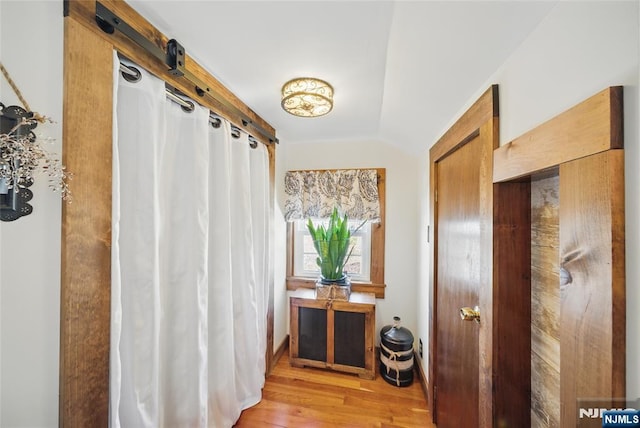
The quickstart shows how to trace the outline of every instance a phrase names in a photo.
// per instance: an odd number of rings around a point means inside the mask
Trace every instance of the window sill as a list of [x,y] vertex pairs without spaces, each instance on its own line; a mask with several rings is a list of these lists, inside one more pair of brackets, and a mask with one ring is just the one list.
[[[357,292],[374,293],[376,298],[384,298],[386,285],[384,284],[377,284],[366,282],[351,282],[351,291]],[[302,288],[314,289],[316,281],[315,279],[289,276],[286,279],[287,290],[296,290]]]

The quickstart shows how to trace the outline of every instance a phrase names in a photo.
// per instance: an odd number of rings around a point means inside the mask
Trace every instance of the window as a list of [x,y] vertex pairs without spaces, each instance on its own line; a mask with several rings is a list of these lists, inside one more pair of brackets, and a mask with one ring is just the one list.
[[[371,222],[366,222],[360,228],[361,222],[355,221],[349,221],[349,228],[354,231],[351,236],[350,246],[352,249],[348,262],[345,266],[344,271],[350,275],[352,281],[370,282],[371,248]],[[305,220],[298,220],[294,222],[293,253],[294,264],[293,271],[294,276],[301,277],[318,278],[320,271],[316,262],[317,254]]]
[[[376,169],[378,177],[378,189],[380,209],[380,221],[375,223],[369,222],[354,237],[354,250],[348,264],[347,270],[351,277],[353,291],[374,293],[377,298],[384,298],[385,292],[384,276],[385,204],[385,186],[386,172],[384,168]],[[317,256],[306,227],[306,219],[287,222],[287,289],[292,290],[300,288],[313,288],[319,275],[318,267],[315,261]]]

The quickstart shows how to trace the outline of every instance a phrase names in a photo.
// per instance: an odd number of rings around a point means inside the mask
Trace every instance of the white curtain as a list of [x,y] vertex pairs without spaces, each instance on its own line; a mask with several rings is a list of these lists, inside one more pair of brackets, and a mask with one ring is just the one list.
[[189,113],[173,102],[166,99],[164,82],[141,70],[142,79],[135,83],[128,82],[115,70],[114,102],[115,106],[113,173],[112,290],[112,324],[110,390],[110,426],[123,428],[162,427],[231,427],[243,409],[260,402],[265,370],[269,251],[269,174],[267,149],[260,143],[256,149],[250,149],[247,135],[242,133],[239,140],[231,137],[231,125],[223,120],[217,129],[209,124],[209,111],[199,106]]

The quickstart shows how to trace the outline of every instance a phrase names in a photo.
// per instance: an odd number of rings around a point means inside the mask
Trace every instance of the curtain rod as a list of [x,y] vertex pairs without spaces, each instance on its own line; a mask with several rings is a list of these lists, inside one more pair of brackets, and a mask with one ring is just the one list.
[[[165,88],[165,94],[167,98],[181,106],[186,111],[191,112],[195,110],[195,105],[193,102],[184,99],[177,94],[171,88]],[[128,66],[120,62],[119,69],[125,79],[130,82],[136,82],[140,80],[142,75],[140,71],[136,67]],[[256,148],[258,143],[257,139],[243,129],[235,125],[231,124],[231,134],[233,138],[239,138],[241,132],[247,134],[251,147]],[[210,110],[209,121],[214,128],[218,128],[221,123],[222,117]]]

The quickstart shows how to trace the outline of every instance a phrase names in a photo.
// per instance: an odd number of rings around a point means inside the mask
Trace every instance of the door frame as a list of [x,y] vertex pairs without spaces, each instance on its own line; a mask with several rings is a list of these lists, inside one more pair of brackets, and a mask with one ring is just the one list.
[[[514,374],[528,372],[529,390],[531,386],[530,329],[531,305],[530,260],[517,255],[531,250],[530,220],[530,177],[548,174],[560,176],[560,220],[559,265],[566,268],[573,277],[562,296],[560,311],[560,426],[575,426],[577,421],[577,401],[582,398],[623,398],[625,393],[625,330],[626,326],[625,297],[623,92],[620,86],[605,89],[495,150],[493,166],[494,188],[494,324],[501,329],[494,329],[494,371],[497,381],[494,385],[494,421],[506,422],[507,426],[517,426],[526,417],[530,417],[531,396],[524,394]],[[524,349],[524,343],[517,342],[526,336],[529,343],[529,355],[514,351],[514,343]],[[598,270],[602,280],[588,280],[590,271]],[[591,300],[598,302],[599,308],[587,310]],[[529,322],[516,314],[528,310]],[[581,208],[585,201],[591,201],[587,208]],[[512,282],[526,277],[528,281]],[[595,254],[608,259],[595,259]],[[498,351],[509,348],[508,353]]]
[[[624,172],[620,170],[623,160],[623,87],[609,87],[506,144],[499,146],[498,93],[495,84],[481,96],[430,150],[430,221],[432,228],[430,255],[430,292],[429,313],[430,335],[428,403],[435,419],[437,400],[436,370],[437,252],[436,182],[438,161],[479,134],[493,151],[492,160],[482,159],[481,190],[481,248],[493,261],[482,260],[479,296],[482,316],[479,341],[479,425],[484,428],[500,424],[515,426],[530,417],[531,397],[531,333],[530,176],[554,170],[566,163],[608,151],[615,162],[609,164],[606,177],[617,191],[608,191],[606,198],[612,213],[607,220],[611,227],[611,283],[604,286],[600,294],[611,306],[610,318],[606,321],[611,328],[602,336],[594,335],[593,342],[605,347],[605,368],[599,361],[583,358],[580,352],[569,374],[561,374],[561,380],[573,384],[575,373],[589,373],[598,369],[606,371],[602,381],[586,383],[583,378],[573,395],[592,390],[609,391],[612,397],[622,397],[625,391],[625,321]],[[577,397],[562,391],[562,399],[574,402]]]
[[[479,138],[482,149],[480,173],[480,251],[481,255],[480,268],[479,306],[482,312],[479,335],[479,397],[491,396],[493,385],[492,345],[492,307],[493,303],[492,272],[493,186],[493,151],[499,146],[499,119],[498,86],[493,84],[430,149],[430,221],[432,233],[430,251],[429,323],[430,339],[428,400],[434,422],[436,422],[437,388],[436,382],[437,366],[437,293],[438,289],[437,278],[437,249],[438,243],[437,228],[438,224],[437,211],[437,170],[439,161],[475,138]],[[479,406],[478,413],[480,426],[492,426],[493,405],[490,401]]]

